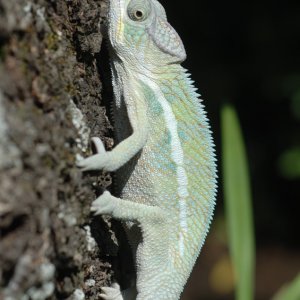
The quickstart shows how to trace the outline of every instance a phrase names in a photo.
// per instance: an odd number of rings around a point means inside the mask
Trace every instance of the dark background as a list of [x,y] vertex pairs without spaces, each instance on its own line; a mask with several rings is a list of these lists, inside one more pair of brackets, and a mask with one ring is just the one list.
[[[237,1],[179,0],[167,1],[161,1],[166,10],[169,21],[181,36],[187,52],[187,59],[184,66],[190,70],[207,108],[217,145],[220,170],[222,161],[220,157],[220,111],[223,103],[227,101],[233,104],[237,110],[242,128],[248,155],[252,187],[257,254],[257,299],[269,299],[283,283],[292,279],[300,269],[300,241],[299,237],[300,185],[300,1]],[[212,286],[205,295],[199,279],[210,281],[209,274],[222,258],[225,253],[212,254],[207,244],[199,259],[199,273],[195,274],[186,292],[187,299],[202,295],[212,299],[219,299],[231,298],[229,291],[218,292]],[[211,239],[220,233],[219,222],[223,226],[222,176],[221,175],[216,217],[212,230]],[[204,260],[215,255],[215,260],[204,279],[200,266],[205,264]],[[224,277],[229,276],[224,271]]]

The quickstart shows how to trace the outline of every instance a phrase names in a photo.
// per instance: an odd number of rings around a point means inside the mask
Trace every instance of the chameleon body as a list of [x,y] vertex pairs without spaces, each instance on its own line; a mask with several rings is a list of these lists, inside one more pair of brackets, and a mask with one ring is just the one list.
[[136,263],[137,278],[135,287],[121,292],[117,284],[103,288],[103,299],[178,300],[205,239],[213,213],[216,189],[216,170],[213,143],[205,111],[188,73],[180,64],[186,57],[185,49],[177,33],[167,21],[165,10],[157,0],[110,0],[108,19],[108,35],[111,52],[111,66],[115,101],[113,105],[117,144],[113,150],[106,151],[100,138],[92,138],[98,153],[77,163],[84,171],[103,169],[109,171],[116,171],[116,184],[120,193],[117,198],[106,191],[93,202],[91,210],[98,214],[107,214],[123,222],[131,245]]

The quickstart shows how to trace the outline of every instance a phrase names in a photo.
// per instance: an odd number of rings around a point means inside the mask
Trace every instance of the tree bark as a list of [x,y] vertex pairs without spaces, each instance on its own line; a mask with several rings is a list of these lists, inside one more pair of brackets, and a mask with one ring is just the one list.
[[99,217],[92,219],[89,211],[90,203],[102,190],[111,184],[110,174],[83,174],[75,167],[76,157],[91,155],[89,143],[91,136],[100,136],[108,148],[112,147],[112,128],[108,120],[101,96],[102,84],[99,69],[99,61],[107,62],[107,55],[100,53],[102,42],[101,28],[105,17],[106,5],[105,1],[87,0],[0,0],[0,227],[1,233],[0,256],[0,280],[1,284],[0,299],[98,299],[99,288],[110,283],[113,272],[111,268],[119,249],[110,220]]

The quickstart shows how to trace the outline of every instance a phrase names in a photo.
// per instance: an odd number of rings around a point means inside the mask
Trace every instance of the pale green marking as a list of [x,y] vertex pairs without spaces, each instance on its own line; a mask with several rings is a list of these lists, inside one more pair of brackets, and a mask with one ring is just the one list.
[[163,112],[163,110],[160,103],[158,102],[154,93],[147,85],[142,82],[140,82],[143,92],[147,101],[148,107],[151,115],[156,118],[158,116],[156,115],[161,115]]
[[144,30],[135,27],[130,25],[126,25],[124,30],[124,34],[128,42],[135,44],[137,46],[142,44],[143,36],[145,41],[146,38]]

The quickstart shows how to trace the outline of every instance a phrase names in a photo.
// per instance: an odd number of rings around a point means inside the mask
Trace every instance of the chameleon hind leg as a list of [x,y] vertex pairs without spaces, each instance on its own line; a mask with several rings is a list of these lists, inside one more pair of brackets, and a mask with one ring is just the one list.
[[92,203],[91,210],[95,215],[106,214],[110,215],[115,218],[125,221],[136,221],[141,223],[142,228],[145,223],[150,222],[159,222],[165,219],[163,210],[156,206],[151,206],[139,203],[134,202],[129,200],[122,199],[112,196],[109,191],[106,191]]
[[[133,289],[121,291],[119,286],[115,284],[110,287],[103,288],[102,298],[108,300],[132,300],[137,299],[141,300],[156,299],[151,297],[152,291],[156,288],[156,284],[153,284],[153,279],[158,275],[156,270],[163,270],[168,268],[161,263],[168,260],[168,237],[167,239],[168,222],[164,212],[160,207],[147,205],[131,201],[118,198],[113,196],[107,191],[106,191],[92,203],[91,209],[96,215],[101,214],[106,214],[110,215],[114,218],[124,221],[132,221],[136,222],[140,225],[142,233],[142,242],[137,248],[137,266],[138,270],[137,287],[137,291],[147,291],[147,295],[140,295]],[[160,259],[156,259],[156,255],[159,255]],[[162,237],[162,232],[167,235]],[[151,282],[150,286],[147,285]]]

